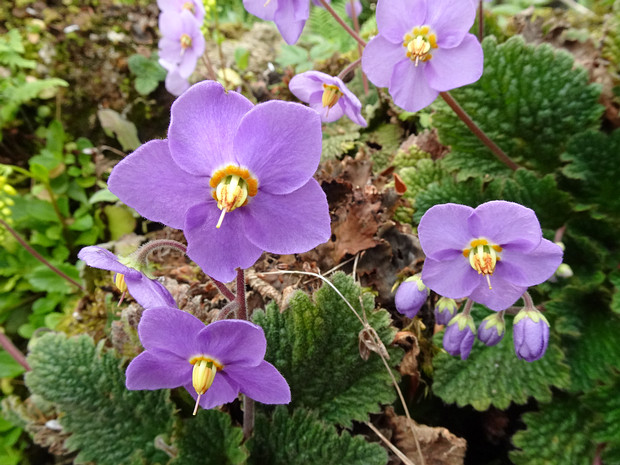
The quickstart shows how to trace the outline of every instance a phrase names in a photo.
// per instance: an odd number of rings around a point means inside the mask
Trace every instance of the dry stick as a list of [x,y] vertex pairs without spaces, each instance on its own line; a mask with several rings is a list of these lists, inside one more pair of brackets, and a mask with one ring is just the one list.
[[[273,272],[264,272],[263,275],[272,274],[299,274],[313,276],[319,278],[326,284],[330,286],[356,316],[363,326],[365,328],[372,328],[359,314],[351,304],[335,286],[335,285],[325,278],[325,277],[313,272],[293,271],[275,271]],[[425,465],[425,461],[422,455],[417,436],[413,428],[413,422],[401,391],[384,356],[379,350],[378,353],[391,378],[403,407],[413,437],[419,452],[422,465]],[[386,350],[383,343],[380,339],[372,341],[378,346],[382,346]],[[371,337],[374,338],[374,334],[370,331]]]
[[[355,10],[355,0],[350,0],[350,3],[353,23],[355,32],[359,37],[360,29],[359,24],[358,17]],[[362,75],[363,87],[365,95],[368,95],[369,91],[368,81],[366,74],[362,71]],[[363,50],[362,46],[358,41],[358,53],[361,59]]]
[[365,424],[391,449],[405,465],[416,465],[411,460],[382,434],[370,421],[365,422]]
[[0,327],[0,344],[7,353],[18,363],[23,367],[24,367],[26,371],[30,371],[31,369],[24,355],[12,342],[6,335],[3,328]]
[[50,263],[34,249],[11,227],[7,224],[4,220],[0,219],[0,224],[5,227],[26,250],[35,258],[45,265],[50,269],[61,277],[77,287],[82,291],[86,293],[86,289],[80,284]]
[[479,128],[465,111],[448,92],[440,92],[441,96],[444,100],[457,115],[466,125],[479,139],[483,144],[487,146],[500,161],[505,164],[511,169],[516,170],[521,167],[517,164],[498,146]]
[[366,46],[366,42],[345,22],[325,0],[320,0],[322,5],[334,18],[361,46]]

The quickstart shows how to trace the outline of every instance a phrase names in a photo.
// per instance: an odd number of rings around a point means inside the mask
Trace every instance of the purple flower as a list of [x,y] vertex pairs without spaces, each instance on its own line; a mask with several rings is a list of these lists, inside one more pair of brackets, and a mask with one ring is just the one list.
[[331,122],[335,121],[344,115],[348,116],[353,122],[366,128],[367,124],[361,113],[361,103],[357,97],[351,92],[340,78],[316,71],[307,71],[293,77],[289,83],[289,87],[292,93],[301,100],[309,103],[311,107],[319,113],[323,122]]
[[395,296],[395,305],[397,310],[402,314],[410,318],[414,318],[425,302],[430,292],[430,291],[424,284],[421,279],[419,273],[407,279],[399,286]]
[[535,309],[531,308],[523,308],[515,317],[513,323],[513,335],[515,351],[518,358],[531,362],[541,359],[547,348],[549,337],[549,323],[542,313]]
[[270,21],[274,21],[281,35],[288,44],[292,44],[296,43],[301,34],[310,11],[310,2],[306,0],[243,0],[244,6],[248,12],[264,20]]
[[165,87],[168,92],[175,96],[181,95],[184,91],[188,89],[190,85],[188,79],[182,77],[179,73],[178,68],[174,68],[167,72],[165,83]]
[[458,305],[454,299],[447,298],[442,296],[438,301],[435,307],[434,311],[436,324],[441,325],[447,325],[457,312]]
[[202,0],[157,0],[158,7],[163,12],[172,12],[178,15],[185,11],[189,11],[194,17],[199,26],[201,25],[204,19],[205,13],[205,9]]
[[184,386],[201,407],[207,409],[233,401],[240,392],[259,402],[269,404],[285,404],[290,402],[290,390],[286,381],[273,365],[265,361],[266,341],[262,328],[245,320],[220,320],[205,326],[199,319],[178,309],[161,307],[144,311],[138,327],[138,333],[145,350],[130,363],[126,372],[126,387],[131,390],[154,390]]
[[519,299],[528,287],[542,283],[552,275],[562,261],[562,251],[560,247],[548,240],[542,238],[541,228],[534,212],[530,209],[515,203],[503,201],[490,201],[475,208],[451,203],[434,206],[425,213],[420,222],[418,232],[421,245],[426,257],[421,278],[429,288],[441,295],[456,299],[467,297],[496,311],[506,309]]
[[499,343],[503,339],[505,332],[505,324],[503,314],[503,312],[499,312],[492,314],[483,319],[478,329],[478,339],[486,345],[489,346],[493,346]]
[[444,334],[443,341],[443,348],[449,353],[454,356],[460,355],[463,360],[467,359],[473,346],[476,331],[473,319],[470,315],[462,313],[454,317],[449,323]]
[[[320,0],[312,0],[312,2],[315,6],[319,7],[323,7],[323,5]],[[331,0],[326,0],[326,3],[330,4],[331,2]]]
[[471,1],[455,0],[378,0],[376,15],[379,34],[370,41],[363,52],[362,67],[371,81],[379,87],[387,87],[396,104],[408,111],[415,112],[427,106],[435,100],[439,93],[477,81],[483,73],[483,54],[481,46],[475,37],[468,33],[475,19],[475,6]]
[[133,298],[145,309],[163,306],[176,306],[174,299],[169,292],[160,282],[150,279],[141,272],[122,263],[114,254],[109,251],[97,246],[90,246],[81,249],[78,254],[78,258],[84,261],[88,265],[92,267],[116,272],[115,273],[115,284],[122,293],[128,291]]
[[347,15],[351,18],[353,18],[353,12],[357,18],[361,13],[363,8],[361,3],[360,0],[354,0],[354,12],[352,9],[351,1],[349,0],[345,0],[345,10]]
[[109,179],[109,188],[125,203],[147,218],[184,231],[188,244],[187,254],[211,277],[228,283],[236,276],[235,269],[251,267],[265,250],[277,254],[304,252],[329,239],[331,234],[329,211],[325,195],[317,181],[312,178],[320,159],[322,139],[320,118],[316,112],[300,104],[273,100],[256,106],[236,92],[226,92],[221,85],[212,81],[204,81],[191,87],[174,102],[167,140],[153,140],[143,145],[116,166]]
[[180,76],[185,79],[189,78],[196,66],[198,60],[204,52],[205,48],[205,41],[200,29],[200,25],[189,11],[185,10],[178,14],[171,11],[165,11],[160,14],[159,19],[159,25],[162,36],[159,43],[159,62],[168,72],[177,71]]

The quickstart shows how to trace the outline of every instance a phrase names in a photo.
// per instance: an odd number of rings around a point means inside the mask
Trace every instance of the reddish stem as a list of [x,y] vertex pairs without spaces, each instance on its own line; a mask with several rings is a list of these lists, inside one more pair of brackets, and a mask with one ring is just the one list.
[[12,342],[6,335],[3,330],[3,328],[0,328],[0,344],[9,355],[27,371],[30,371],[31,369],[24,355]]
[[325,0],[320,0],[322,5],[334,18],[361,46],[366,46],[366,42],[345,22]]

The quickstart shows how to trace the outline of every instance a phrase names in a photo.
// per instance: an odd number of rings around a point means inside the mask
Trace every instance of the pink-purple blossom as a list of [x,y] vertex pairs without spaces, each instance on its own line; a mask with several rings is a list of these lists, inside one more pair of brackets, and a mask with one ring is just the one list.
[[464,360],[468,358],[474,343],[476,331],[473,319],[469,314],[461,313],[452,318],[446,328],[443,339],[443,348],[449,353],[454,356],[459,356]]
[[146,310],[143,314],[138,327],[139,338],[146,350],[131,361],[126,372],[126,387],[131,390],[155,390],[184,386],[202,408],[207,409],[233,401],[240,392],[259,402],[269,404],[285,404],[290,402],[290,390],[286,381],[273,365],[265,361],[266,341],[262,328],[245,320],[223,320],[214,322],[206,326],[196,317],[176,308],[163,307]]
[[493,346],[499,343],[503,338],[505,334],[505,325],[503,312],[498,312],[490,315],[483,319],[478,329],[478,339],[486,345],[489,346]]
[[77,257],[92,267],[111,271],[115,272],[115,283],[123,293],[126,289],[132,297],[145,309],[163,306],[176,306],[174,299],[167,289],[159,282],[149,278],[141,272],[134,268],[128,266],[120,261],[118,257],[111,252],[98,246],[88,246],[80,250]]
[[320,115],[323,122],[331,122],[335,121],[344,115],[348,117],[355,123],[366,128],[367,124],[361,113],[362,105],[358,98],[351,92],[340,78],[316,71],[307,71],[293,77],[289,83],[289,87],[292,93],[302,101],[309,103],[310,107],[317,111]]
[[513,324],[513,339],[515,351],[519,358],[531,362],[538,360],[545,354],[548,345],[549,337],[549,324],[547,320],[541,312],[534,308],[523,308],[515,317]]
[[360,0],[354,0],[353,5],[353,7],[350,0],[345,0],[345,10],[347,15],[352,19],[354,14],[357,18],[361,13],[363,8],[361,3]]
[[235,92],[226,92],[221,85],[212,81],[204,81],[193,86],[173,103],[168,139],[147,142],[117,165],[109,178],[109,187],[121,200],[147,218],[184,231],[188,243],[187,254],[210,276],[220,281],[229,282],[236,276],[236,268],[247,268],[253,265],[264,251],[280,254],[305,252],[328,240],[331,236],[329,211],[325,194],[313,176],[319,164],[322,144],[320,116],[314,111],[300,104],[275,100],[254,106],[249,100]]
[[194,17],[197,23],[201,25],[205,16],[205,9],[202,0],[157,0],[157,5],[162,12],[172,12],[178,15],[185,11],[190,12]]
[[417,274],[409,278],[400,284],[395,295],[395,305],[397,310],[402,314],[410,318],[414,318],[425,302],[429,295],[430,291],[424,284],[419,274]]
[[534,211],[518,204],[505,201],[491,201],[474,208],[452,203],[437,205],[428,210],[421,219],[418,230],[421,247],[426,255],[422,276],[424,283],[431,289],[441,295],[456,299],[467,297],[496,311],[503,310],[514,304],[529,287],[542,283],[553,274],[562,261],[563,252],[559,246],[543,238],[541,228]]
[[288,44],[293,44],[297,42],[302,32],[310,13],[310,2],[306,0],[243,0],[244,8],[252,14],[266,21],[274,21],[281,35]]
[[473,24],[476,13],[473,2],[460,0],[378,0],[376,11],[378,34],[367,44],[362,57],[362,67],[370,80],[379,87],[387,87],[396,104],[408,111],[415,112],[427,106],[435,100],[439,93],[477,81],[483,73],[483,51],[476,37],[468,32]]

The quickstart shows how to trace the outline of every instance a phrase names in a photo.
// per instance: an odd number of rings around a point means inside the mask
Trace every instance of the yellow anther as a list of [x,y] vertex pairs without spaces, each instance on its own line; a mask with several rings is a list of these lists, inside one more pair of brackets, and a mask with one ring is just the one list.
[[403,39],[403,45],[406,50],[406,56],[410,58],[417,67],[420,61],[424,62],[430,60],[432,57],[431,50],[437,47],[437,42],[436,35],[432,33],[430,27],[426,25],[414,27],[410,33],[406,33]]
[[192,41],[191,37],[187,34],[182,34],[180,38],[180,41],[182,49],[184,50],[192,46]]
[[115,286],[124,294],[127,290],[127,285],[126,283],[124,274],[118,273],[116,273],[114,279]]
[[219,229],[223,221],[225,214],[247,204],[248,197],[252,197],[256,195],[258,190],[258,181],[250,173],[247,169],[232,165],[230,165],[222,169],[218,170],[211,176],[210,185],[213,189],[212,194],[217,203],[218,208],[222,211],[216,226]]
[[195,6],[193,2],[185,2],[182,7],[182,9],[187,10],[188,10],[193,14],[195,14]]
[[202,395],[212,386],[217,371],[222,368],[221,364],[206,357],[200,356],[191,359],[190,361],[194,366],[192,374],[192,383],[197,395],[196,404],[192,415],[196,415],[201,395]]
[[470,266],[480,274],[484,274],[488,283],[489,289],[493,289],[490,282],[490,276],[493,275],[497,263],[500,259],[498,253],[502,251],[502,246],[490,244],[488,240],[483,238],[471,240],[470,247],[463,250],[463,256],[469,259]]

